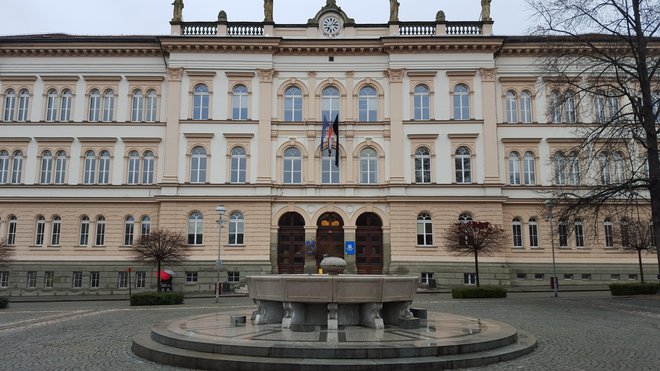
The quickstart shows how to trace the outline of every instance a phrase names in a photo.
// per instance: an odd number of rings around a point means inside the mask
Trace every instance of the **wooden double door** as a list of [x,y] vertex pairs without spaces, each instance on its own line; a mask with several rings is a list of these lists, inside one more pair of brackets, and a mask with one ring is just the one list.
[[305,256],[305,238],[304,219],[299,213],[290,212],[283,215],[280,219],[278,225],[277,261],[278,269],[278,273],[283,274],[296,274],[304,272]]
[[316,245],[315,255],[317,268],[318,268],[321,261],[325,256],[330,257],[337,257],[344,258],[344,239],[343,220],[338,214],[330,212],[322,215],[317,222]]
[[358,217],[356,225],[356,265],[358,274],[382,274],[383,270],[383,243],[382,222],[379,216],[374,213],[364,213]]

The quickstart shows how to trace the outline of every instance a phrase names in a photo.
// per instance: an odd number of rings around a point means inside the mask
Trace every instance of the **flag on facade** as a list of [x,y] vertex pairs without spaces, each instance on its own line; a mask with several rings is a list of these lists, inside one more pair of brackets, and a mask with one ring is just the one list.
[[[339,130],[338,115],[336,115],[332,126],[334,132],[336,136],[335,155],[335,167],[339,167],[339,138]],[[330,140],[328,143],[330,147]]]
[[[326,130],[329,128],[330,124],[326,118],[325,115],[323,115],[322,120],[322,126],[321,143],[320,150],[321,148],[321,153],[323,153],[324,147],[323,149],[325,134],[326,136]],[[329,146],[330,148],[330,144],[329,142]]]

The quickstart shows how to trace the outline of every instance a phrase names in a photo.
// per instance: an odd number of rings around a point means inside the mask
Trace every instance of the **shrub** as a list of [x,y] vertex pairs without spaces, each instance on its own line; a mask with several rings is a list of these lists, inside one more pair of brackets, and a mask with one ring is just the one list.
[[130,303],[132,306],[149,305],[171,305],[182,304],[184,300],[184,295],[180,292],[143,292],[141,293],[133,294],[130,299]]
[[507,296],[507,292],[504,287],[496,286],[483,286],[479,287],[457,287],[452,289],[452,297],[455,298],[503,298]]
[[642,295],[650,295],[657,294],[660,289],[660,284],[656,283],[626,283],[622,284],[614,283],[609,285],[610,290],[612,296]]
[[9,303],[9,299],[5,297],[0,297],[0,309],[6,308],[7,307]]

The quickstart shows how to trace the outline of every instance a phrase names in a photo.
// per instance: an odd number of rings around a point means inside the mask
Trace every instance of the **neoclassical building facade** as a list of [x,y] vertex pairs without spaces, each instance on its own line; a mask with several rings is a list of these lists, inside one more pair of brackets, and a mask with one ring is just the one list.
[[[561,90],[549,90],[533,65],[545,46],[537,38],[493,36],[491,18],[473,22],[447,22],[440,11],[435,21],[400,22],[395,11],[388,23],[359,25],[331,0],[305,24],[279,25],[272,22],[272,7],[263,22],[230,22],[222,11],[215,22],[184,22],[176,11],[169,36],[74,36],[61,34],[0,37],[0,235],[15,252],[11,263],[0,268],[0,295],[36,295],[90,293],[120,293],[155,286],[155,267],[131,262],[131,246],[143,235],[157,228],[186,234],[190,258],[176,266],[175,290],[212,291],[220,255],[222,280],[236,287],[250,274],[316,272],[318,259],[325,254],[346,258],[350,272],[419,275],[421,284],[458,285],[475,283],[473,258],[447,252],[442,231],[457,220],[475,219],[502,225],[510,234],[509,247],[480,261],[481,282],[505,285],[549,285],[554,249],[560,285],[598,284],[639,279],[635,255],[624,249],[614,220],[551,228],[542,211],[547,192],[556,185],[583,183],[568,166],[555,171],[550,159],[562,154],[571,165],[580,162],[567,151],[577,143],[573,129],[577,123],[595,122],[604,110],[577,110],[568,103],[561,111],[552,106]],[[649,278],[657,274],[654,252],[643,256]],[[322,122],[337,118],[338,132],[329,137]],[[216,206],[226,207],[219,230]],[[616,155],[611,160],[611,177],[617,176]]]

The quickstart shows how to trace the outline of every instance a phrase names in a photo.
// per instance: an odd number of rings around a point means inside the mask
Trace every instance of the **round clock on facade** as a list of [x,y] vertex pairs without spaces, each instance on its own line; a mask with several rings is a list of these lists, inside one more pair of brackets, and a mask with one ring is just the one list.
[[341,31],[342,25],[341,21],[337,17],[333,15],[329,15],[321,19],[320,24],[320,29],[324,36],[333,37],[338,35]]

